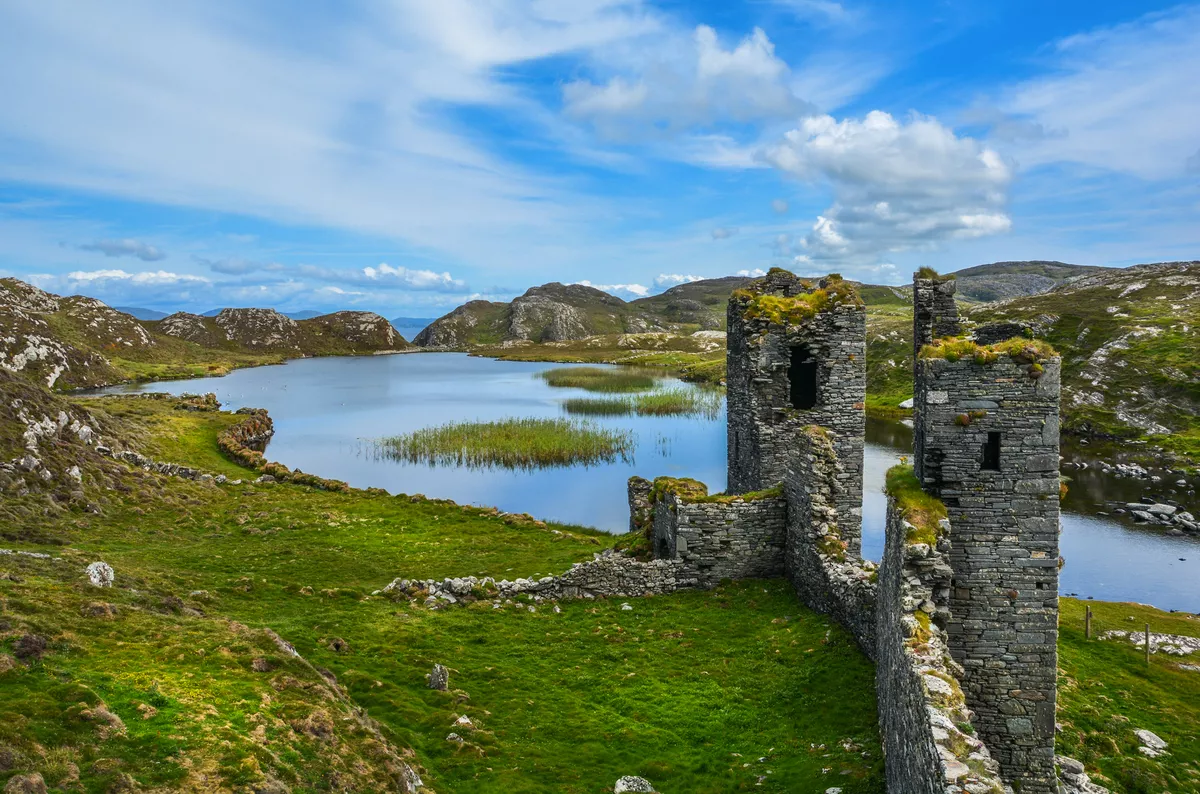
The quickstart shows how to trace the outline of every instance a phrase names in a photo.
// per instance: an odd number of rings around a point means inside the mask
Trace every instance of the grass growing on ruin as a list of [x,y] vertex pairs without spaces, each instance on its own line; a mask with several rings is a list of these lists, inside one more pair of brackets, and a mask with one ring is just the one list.
[[722,402],[722,394],[716,390],[676,388],[621,398],[574,398],[563,401],[563,408],[568,414],[602,416],[626,415],[649,416],[700,416],[714,420],[719,414]]
[[937,498],[926,493],[917,478],[913,466],[906,464],[893,466],[886,474],[885,491],[895,502],[902,515],[914,528],[907,533],[906,540],[909,544],[922,543],[932,546],[936,544],[940,530],[938,523],[948,516],[945,505]]
[[796,324],[812,318],[820,313],[840,304],[863,305],[862,300],[853,284],[845,281],[838,274],[832,274],[824,280],[826,285],[792,297],[760,293],[747,289],[735,290],[732,295],[743,303],[743,315],[749,319],[764,319],[775,324]]
[[978,364],[988,364],[993,362],[1001,355],[1006,355],[1019,362],[1038,366],[1039,363],[1057,355],[1053,347],[1046,341],[1019,337],[999,342],[993,345],[980,345],[967,338],[956,337],[937,340],[934,344],[922,346],[919,356],[923,359],[943,359],[954,362],[964,359],[972,359]]
[[653,389],[659,381],[649,374],[632,370],[591,367],[570,367],[547,370],[538,374],[550,387],[569,388],[579,388],[595,392],[635,392]]
[[385,454],[398,460],[456,466],[526,469],[628,460],[634,446],[634,436],[628,431],[599,427],[591,423],[558,419],[532,418],[512,418],[491,422],[457,422],[415,431],[409,434],[380,440],[379,447]]
[[[1058,752],[1083,761],[1096,781],[1117,791],[1144,794],[1200,792],[1200,672],[1181,669],[1180,664],[1200,664],[1196,658],[1154,654],[1147,666],[1143,651],[1125,640],[1096,640],[1102,632],[1115,629],[1141,631],[1147,622],[1153,631],[1200,637],[1200,618],[1191,615],[1171,614],[1137,604],[1095,602],[1060,598],[1059,677]],[[1134,730],[1148,729],[1167,741],[1169,755],[1154,759],[1141,756]],[[1084,639],[1084,613],[1087,606],[1093,608],[1093,640]]]

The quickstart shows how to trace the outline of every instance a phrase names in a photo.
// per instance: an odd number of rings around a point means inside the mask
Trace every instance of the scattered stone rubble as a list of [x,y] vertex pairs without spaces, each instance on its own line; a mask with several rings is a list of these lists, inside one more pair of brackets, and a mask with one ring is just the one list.
[[[1181,635],[1165,634],[1150,632],[1150,650],[1152,654],[1160,652],[1169,655],[1183,657],[1200,651],[1200,638]],[[1146,640],[1145,632],[1118,630],[1109,630],[1100,635],[1100,640],[1126,639],[1138,648],[1145,648]]]
[[682,587],[676,575],[680,566],[675,561],[659,560],[643,562],[608,549],[595,555],[593,560],[575,564],[561,576],[548,576],[538,579],[496,580],[490,577],[478,578],[472,576],[439,580],[415,580],[397,578],[376,593],[406,596],[413,599],[423,596],[425,605],[434,608],[455,604],[465,599],[513,599],[524,595],[536,603],[564,599],[593,599],[599,597],[628,597],[671,593]]

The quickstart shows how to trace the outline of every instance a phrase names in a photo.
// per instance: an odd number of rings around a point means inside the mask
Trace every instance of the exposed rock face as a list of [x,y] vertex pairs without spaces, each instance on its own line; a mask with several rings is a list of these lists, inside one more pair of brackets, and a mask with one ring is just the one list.
[[226,339],[247,347],[256,349],[271,348],[300,349],[300,328],[297,322],[278,312],[270,309],[222,309],[215,319],[216,325],[222,330]]
[[357,350],[367,351],[380,350],[399,350],[410,346],[385,318],[372,312],[350,311],[335,312],[299,322],[305,331],[314,336],[324,338],[332,338]]
[[477,340],[479,331],[498,342],[501,335],[495,327],[496,321],[507,309],[507,304],[479,300],[475,300],[458,307],[448,314],[435,321],[422,330],[413,340],[415,344],[421,347],[440,348],[461,348]]
[[220,346],[221,340],[211,319],[185,312],[176,312],[158,322],[157,330],[161,333],[208,347]]
[[[40,382],[50,388],[91,386],[115,380],[115,375],[107,359],[97,353],[61,340],[47,319],[47,315],[58,313],[64,308],[64,300],[15,279],[0,279],[0,368]],[[102,325],[106,331],[116,324],[108,318],[96,316],[97,332]],[[127,328],[121,327],[125,334],[117,333],[122,343],[133,339],[133,333]],[[88,307],[76,305],[77,313],[88,314]],[[105,342],[114,341],[105,335]],[[77,323],[80,318],[70,318]]]
[[587,335],[583,314],[574,307],[543,296],[531,296],[517,299],[512,304],[509,326],[509,337],[513,338],[538,342],[566,341],[572,339],[581,338]]

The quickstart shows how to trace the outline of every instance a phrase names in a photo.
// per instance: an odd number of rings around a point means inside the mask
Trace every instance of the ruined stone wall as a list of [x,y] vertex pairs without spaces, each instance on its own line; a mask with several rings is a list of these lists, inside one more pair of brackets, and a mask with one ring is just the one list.
[[950,616],[951,570],[944,555],[950,550],[950,523],[944,519],[935,545],[910,541],[912,527],[894,498],[889,498],[884,559],[880,568],[876,614],[876,683],[880,730],[884,748],[888,791],[909,794],[983,793],[1004,791],[997,765],[982,742],[974,735],[960,683],[962,669],[952,658],[947,648],[945,629]]
[[653,506],[650,500],[652,485],[650,481],[638,476],[634,476],[628,479],[627,488],[627,496],[630,513],[629,533],[639,532],[648,533],[653,521]]
[[831,616],[850,631],[868,656],[875,657],[875,565],[851,553],[850,546],[842,536],[841,515],[837,506],[843,481],[832,434],[821,428],[808,427],[797,433],[792,456],[784,482],[787,521],[786,572],[801,601],[810,608]]
[[[964,667],[963,686],[968,704],[976,714],[975,726],[1001,765],[1006,780],[1019,785],[1023,793],[1050,794],[1056,790],[1054,771],[1054,733],[1058,592],[1060,359],[1054,357],[1039,361],[1032,347],[1028,356],[986,351],[953,361],[942,358],[918,359],[914,418],[917,443],[916,474],[925,490],[945,502],[953,529],[949,559],[953,572],[948,643],[954,659]],[[984,468],[990,433],[999,433],[998,469]]]
[[[772,316],[755,311],[759,295],[790,298],[828,287],[836,291],[842,282],[825,280],[814,286],[784,271],[774,270],[768,277],[752,283],[747,290],[736,292],[730,301],[728,313],[727,395],[728,417],[728,492],[739,493],[773,487],[785,478],[798,430],[807,425],[823,426],[834,433],[834,445],[841,463],[838,508],[841,515],[841,532],[852,556],[860,556],[863,450],[865,431],[865,310],[855,294],[826,304],[810,316],[789,319],[784,311]],[[809,409],[797,409],[791,402],[789,372],[793,349],[803,346],[817,363],[816,404]]]
[[956,281],[952,278],[923,278],[914,274],[914,347],[919,351],[922,346],[931,343],[936,339],[960,335],[962,331],[954,296],[956,292]]
[[775,494],[755,498],[721,497],[722,501],[710,501],[706,495],[688,495],[664,486],[664,477],[656,482],[652,539],[656,560],[677,560],[681,564],[676,576],[682,584],[703,588],[714,587],[723,579],[767,578],[782,576],[786,529],[786,505],[781,497]]

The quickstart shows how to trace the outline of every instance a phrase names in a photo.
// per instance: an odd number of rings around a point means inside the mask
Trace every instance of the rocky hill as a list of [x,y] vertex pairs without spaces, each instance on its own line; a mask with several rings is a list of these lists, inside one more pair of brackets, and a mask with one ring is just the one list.
[[981,302],[988,302],[1044,293],[1070,279],[1107,269],[1098,267],[1068,264],[1055,261],[1021,261],[1000,262],[975,266],[956,271],[959,297]]
[[430,324],[413,341],[420,347],[460,349],[475,345],[493,345],[509,342],[560,343],[601,335],[691,331],[723,328],[725,305],[731,292],[747,280],[738,276],[680,285],[659,295],[628,302],[592,287],[551,283],[530,289],[510,303],[473,301],[461,306]]
[[1049,340],[1063,355],[1063,407],[1065,427],[1081,431],[1125,435],[1139,431],[1150,434],[1172,434],[1175,446],[1194,444],[1200,452],[1200,356],[1200,261],[1141,265],[1122,269],[1099,269],[1062,283],[1049,292],[980,306],[967,315],[974,321],[1016,320],[1028,323],[1036,336]]
[[0,368],[58,389],[92,387],[136,379],[183,377],[222,373],[234,367],[281,361],[286,358],[313,355],[343,355],[407,349],[411,346],[382,316],[367,312],[337,312],[298,322],[270,309],[224,309],[213,317],[179,312],[158,321],[141,321],[90,297],[59,297],[12,278],[0,280]]

